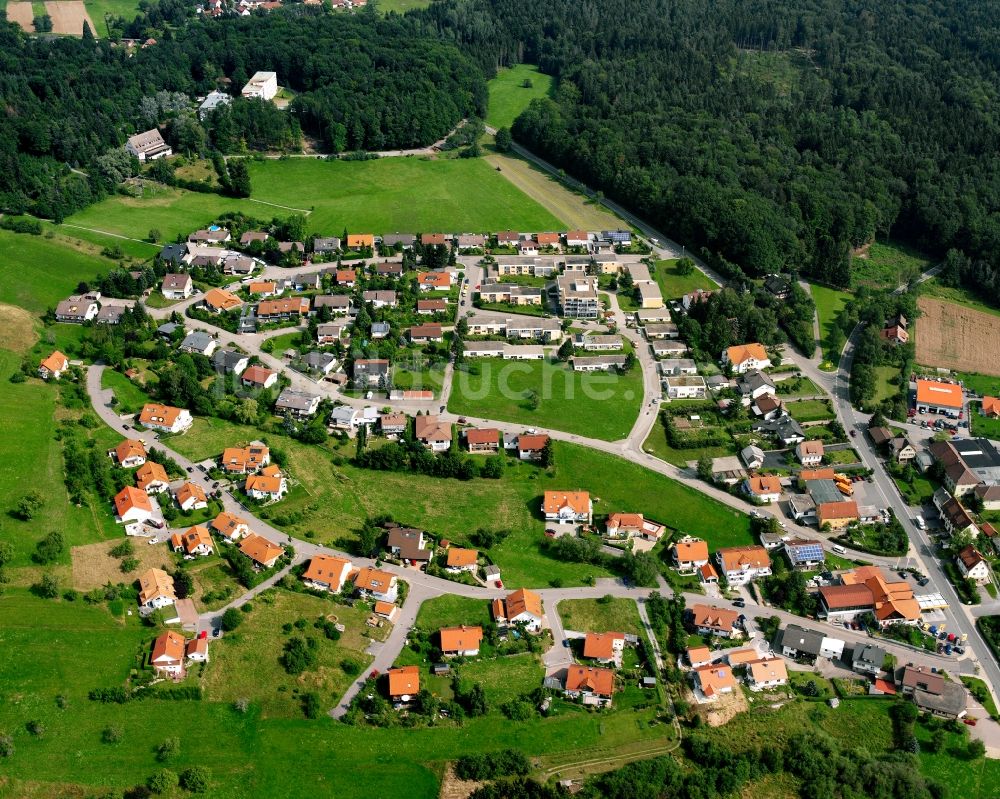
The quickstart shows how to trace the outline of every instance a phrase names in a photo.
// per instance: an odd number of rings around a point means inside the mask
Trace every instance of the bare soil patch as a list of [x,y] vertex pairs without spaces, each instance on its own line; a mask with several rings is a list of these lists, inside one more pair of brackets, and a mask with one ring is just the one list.
[[455,774],[453,766],[450,762],[446,768],[444,776],[442,780],[439,799],[466,799],[476,790],[484,785],[484,782],[474,781],[467,781],[459,779]]
[[18,1],[16,2],[7,2],[6,7],[6,14],[8,21],[18,24],[26,32],[32,33],[36,31],[33,24],[34,14],[31,2]]
[[1000,317],[947,301],[928,297],[922,297],[917,301],[921,314],[918,323],[918,334],[916,338],[916,361],[923,365],[991,375],[1000,375],[1000,363],[996,356],[996,342],[1000,333]]
[[748,710],[748,703],[742,691],[738,686],[731,694],[721,694],[716,702],[709,704],[697,706],[698,712],[702,714],[707,725],[713,727],[718,727],[724,725],[738,714]]
[[33,318],[29,312],[19,307],[0,303],[0,338],[3,348],[19,354],[27,352],[37,341],[38,337]]
[[45,5],[46,10],[53,22],[53,32],[58,34],[82,36],[84,21],[88,23],[92,32],[96,32],[96,28],[86,9],[82,0],[49,0]]
[[150,546],[146,539],[133,539],[135,554],[141,565],[134,571],[127,573],[121,571],[119,559],[109,555],[108,552],[124,540],[120,538],[84,546],[72,547],[72,564],[73,586],[76,590],[85,591],[106,585],[109,581],[113,584],[133,582],[145,570],[151,568],[167,569],[171,567],[171,560],[166,542]]

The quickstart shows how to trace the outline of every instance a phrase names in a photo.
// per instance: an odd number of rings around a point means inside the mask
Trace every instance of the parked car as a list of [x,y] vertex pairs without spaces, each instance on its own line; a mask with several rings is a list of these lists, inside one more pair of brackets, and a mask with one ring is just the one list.
[[739,608],[743,608],[747,605],[743,598],[738,598],[733,601],[733,605]]
[[851,429],[849,433],[850,437],[854,438],[857,435],[856,430]]

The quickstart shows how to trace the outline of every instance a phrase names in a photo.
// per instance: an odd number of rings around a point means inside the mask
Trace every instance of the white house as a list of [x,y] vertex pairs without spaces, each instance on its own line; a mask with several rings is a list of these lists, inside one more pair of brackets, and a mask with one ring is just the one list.
[[770,576],[772,572],[770,558],[765,548],[761,546],[724,547],[717,551],[716,558],[730,586],[744,585],[759,577]]
[[116,521],[123,524],[140,523],[153,517],[153,507],[147,492],[131,486],[125,486],[114,498]]
[[278,92],[277,76],[275,72],[263,71],[259,71],[254,74],[243,88],[241,93],[244,98],[253,99],[261,99],[267,101],[272,100]]
[[154,640],[150,660],[150,664],[157,672],[171,676],[178,676],[183,674],[184,668],[185,642],[183,636],[171,630],[163,633]]
[[163,432],[174,433],[179,433],[189,428],[193,422],[189,410],[153,403],[147,403],[143,408],[138,417],[138,422],[145,427]]
[[193,294],[194,288],[193,282],[190,275],[182,273],[170,273],[165,275],[161,284],[161,292],[166,299],[173,300],[181,300],[189,298]]
[[541,630],[543,619],[543,609],[540,595],[527,589],[520,589],[511,593],[504,599],[494,599],[491,608],[494,620],[499,627],[518,625],[523,625],[526,630],[537,633]]
[[156,609],[172,605],[176,600],[173,578],[163,570],[155,568],[150,568],[139,577],[139,585],[138,604],[142,607],[149,609]]
[[165,143],[158,129],[152,129],[129,137],[126,143],[126,150],[143,163],[172,155],[172,149]]
[[353,579],[355,587],[361,595],[385,602],[394,603],[398,595],[398,584],[396,576],[386,572],[369,567],[360,569]]
[[759,343],[748,343],[727,348],[722,354],[721,360],[723,365],[730,365],[734,373],[743,374],[749,371],[766,369],[772,365],[764,347]]
[[957,565],[963,576],[980,584],[988,583],[990,579],[990,571],[989,564],[979,551],[972,546],[968,546],[961,551],[956,558]]

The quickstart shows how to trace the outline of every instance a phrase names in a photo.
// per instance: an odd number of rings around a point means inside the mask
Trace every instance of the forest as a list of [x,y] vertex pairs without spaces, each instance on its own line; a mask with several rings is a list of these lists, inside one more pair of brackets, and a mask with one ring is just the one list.
[[1000,2],[961,0],[952,3],[831,0],[722,0],[708,4],[687,0],[572,2],[563,0],[444,0],[420,12],[491,74],[498,67],[527,60],[558,78],[555,97],[536,101],[513,125],[514,139],[712,258],[730,262],[754,276],[792,267],[804,275],[839,286],[849,285],[850,251],[877,236],[901,238],[940,256],[951,247],[995,273],[1000,265],[1000,217],[997,199],[1000,132],[996,100],[1000,86]]
[[[107,40],[96,40],[86,31],[82,39],[28,37],[15,25],[0,21],[0,91],[7,115],[0,131],[0,209],[59,219],[113,191],[118,178],[132,170],[116,156],[129,134],[160,125],[168,141],[181,152],[280,148],[298,144],[303,133],[315,138],[321,148],[331,152],[404,148],[427,145],[447,135],[462,118],[485,113],[485,79],[476,64],[418,20],[364,14],[335,16],[318,8],[299,5],[281,13],[236,19],[190,19],[181,30],[162,29],[154,46],[130,51]],[[276,70],[280,83],[294,94],[288,115],[266,103],[238,99],[243,84],[257,70]],[[200,121],[193,113],[193,99],[221,86],[237,96],[233,104]],[[155,3],[144,19],[154,19]]]

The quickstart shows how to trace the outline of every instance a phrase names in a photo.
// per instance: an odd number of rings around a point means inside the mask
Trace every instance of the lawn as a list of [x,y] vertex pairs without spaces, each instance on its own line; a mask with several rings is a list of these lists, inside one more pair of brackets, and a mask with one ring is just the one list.
[[820,329],[821,342],[825,359],[835,364],[839,363],[840,352],[830,352],[828,344],[830,332],[834,323],[834,319],[850,298],[850,293],[814,284],[810,284],[810,290],[816,306]]
[[[333,707],[352,679],[341,666],[342,661],[349,660],[364,668],[372,659],[364,651],[370,643],[366,621],[370,613],[364,605],[352,608],[309,595],[278,591],[273,604],[267,604],[259,598],[253,601],[253,610],[235,632],[212,644],[210,662],[203,679],[207,699],[222,702],[231,702],[240,697],[246,697],[259,706],[263,717],[300,716],[294,695],[304,691],[318,691],[325,706]],[[279,661],[285,644],[292,636],[315,638],[319,643],[317,666],[299,675],[289,675]],[[331,641],[312,625],[318,617],[333,617],[347,628],[338,642]],[[308,625],[303,629],[294,628],[290,634],[283,631],[282,623],[293,623],[304,619]]]
[[[643,399],[643,381],[641,370],[636,368],[624,375],[600,372],[588,373],[575,372],[567,364],[544,361],[508,361],[492,358],[483,358],[470,365],[469,371],[455,371],[448,409],[457,414],[557,429],[610,441],[622,439],[631,431]],[[535,392],[537,407],[533,411],[529,392]]]
[[728,446],[718,446],[683,449],[672,447],[667,440],[665,428],[658,422],[652,429],[643,446],[643,450],[668,463],[678,466],[685,467],[690,461],[696,461],[705,455],[711,458],[725,457],[736,454],[737,450],[735,442]]
[[801,423],[828,420],[835,418],[835,414],[830,407],[829,400],[801,400],[786,403],[785,407],[792,418]]
[[102,389],[111,389],[119,403],[118,410],[123,413],[138,413],[144,404],[150,401],[150,397],[143,389],[122,373],[111,369],[105,369],[102,375]]
[[445,595],[425,601],[421,606],[415,625],[419,629],[427,631],[435,631],[443,627],[466,625],[485,625],[491,621],[489,603],[485,600],[480,600],[453,595]]
[[84,4],[89,15],[98,29],[93,32],[97,38],[107,38],[108,31],[105,21],[105,16],[120,16],[131,22],[139,12],[139,3],[135,0],[85,0]]
[[922,747],[919,757],[922,772],[948,787],[949,795],[963,799],[988,799],[996,796],[996,788],[1000,781],[1000,760],[985,758],[969,760],[966,754],[968,737],[965,731],[958,733],[946,733],[944,746],[939,753],[927,752],[926,745],[933,734],[922,724],[916,724],[914,732]]
[[[510,68],[500,69],[495,77],[488,82],[489,102],[486,123],[493,128],[510,127],[516,118],[533,100],[551,95],[553,84],[553,78],[540,72],[536,66],[527,64],[520,64]],[[526,80],[531,82],[531,86],[526,88],[522,85]]]
[[866,286],[894,289],[901,284],[912,280],[934,264],[929,257],[901,244],[890,242],[883,243],[875,242],[867,248],[866,255],[853,257],[851,261],[851,282],[853,287]]
[[0,229],[0,302],[19,306],[39,316],[73,292],[80,281],[90,281],[97,275],[106,273],[114,267],[114,262],[98,255],[70,246],[56,238],[15,233]]
[[392,382],[393,388],[401,390],[431,390],[439,397],[444,381],[444,363],[431,365],[425,360],[418,356],[401,362],[394,363],[392,370]]
[[713,281],[702,272],[696,268],[689,274],[683,276],[677,272],[676,265],[679,259],[668,259],[655,261],[655,278],[661,290],[663,297],[668,300],[680,297],[698,289],[712,290],[717,288]]
[[426,8],[432,0],[378,0],[378,9],[387,14],[390,12],[403,13],[412,9]]
[[793,399],[799,397],[812,397],[825,395],[825,392],[820,388],[809,378],[804,376],[798,377],[789,377],[783,380],[776,380],[775,382],[777,393],[782,400]]
[[971,432],[973,436],[984,437],[994,440],[1000,440],[1000,419],[995,419],[982,416],[978,411],[971,413]]
[[475,659],[457,667],[457,672],[463,681],[482,684],[489,703],[493,708],[531,692],[540,686],[545,675],[545,670],[536,654],[524,653],[519,655],[505,656],[489,659]]
[[917,475],[913,478],[912,483],[905,483],[901,478],[895,477],[893,479],[907,504],[913,506],[921,505],[931,501],[934,493],[938,486],[926,478]]
[[876,393],[874,398],[874,402],[879,403],[886,399],[890,399],[900,393],[900,387],[898,381],[900,375],[900,371],[899,367],[893,366],[877,366],[872,368],[874,369],[876,384]]
[[833,466],[840,465],[851,465],[860,463],[860,459],[856,451],[851,448],[834,450],[827,449],[825,453],[825,462]]
[[644,633],[635,601],[623,598],[611,598],[609,602],[604,599],[589,599],[567,600],[560,602],[557,609],[564,628],[582,632],[614,632],[629,633],[642,637]]

